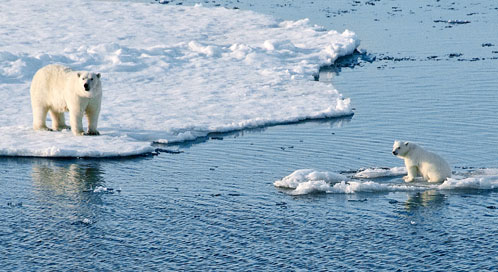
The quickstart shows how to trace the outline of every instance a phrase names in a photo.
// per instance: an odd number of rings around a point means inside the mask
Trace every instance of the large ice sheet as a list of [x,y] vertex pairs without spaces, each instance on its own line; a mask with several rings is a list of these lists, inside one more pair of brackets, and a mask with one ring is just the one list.
[[[68,1],[28,1],[6,0],[0,2],[0,100],[4,102],[0,110],[0,155],[27,156],[121,156],[153,151],[149,144],[153,141],[167,143],[194,139],[212,132],[222,132],[309,119],[341,116],[353,114],[350,100],[344,98],[332,85],[312,80],[320,66],[332,63],[338,57],[352,53],[360,43],[354,33],[330,31],[310,24],[308,20],[284,21],[250,11],[230,10],[223,8],[186,7],[124,2],[125,3],[80,0]],[[65,132],[34,132],[30,130],[32,121],[29,92],[30,79],[38,69],[50,63],[59,63],[77,70],[90,70],[102,73],[104,97],[99,126],[102,136],[76,138]]]

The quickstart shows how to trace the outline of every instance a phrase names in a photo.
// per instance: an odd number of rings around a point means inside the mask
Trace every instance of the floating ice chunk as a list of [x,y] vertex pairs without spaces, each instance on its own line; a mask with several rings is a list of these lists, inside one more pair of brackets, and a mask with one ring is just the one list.
[[[286,193],[293,195],[302,195],[314,193],[326,193],[347,194],[364,193],[387,192],[405,192],[435,190],[457,190],[461,189],[480,190],[493,190],[498,188],[498,169],[484,169],[462,175],[455,175],[441,184],[437,184],[425,182],[419,182],[405,183],[401,178],[398,183],[390,183],[377,182],[369,180],[365,181],[350,180],[346,176],[330,172],[320,172],[310,169],[301,169],[296,171],[280,180],[274,181],[274,186],[286,189]],[[375,178],[389,176],[395,176],[404,174],[405,169],[402,167],[388,169],[382,168],[374,168],[361,171],[354,176],[356,179],[358,174],[362,178]]]
[[274,185],[277,187],[295,189],[303,183],[308,182],[313,182],[307,185],[302,185],[303,187],[308,186],[313,186],[317,185],[320,186],[324,183],[340,182],[341,181],[348,180],[346,176],[340,174],[329,172],[322,172],[316,171],[312,169],[301,169],[295,171],[291,174],[285,177],[281,180],[274,181]]
[[100,193],[109,191],[108,190],[108,188],[101,186],[96,186],[98,187],[94,188],[93,192],[96,193]]

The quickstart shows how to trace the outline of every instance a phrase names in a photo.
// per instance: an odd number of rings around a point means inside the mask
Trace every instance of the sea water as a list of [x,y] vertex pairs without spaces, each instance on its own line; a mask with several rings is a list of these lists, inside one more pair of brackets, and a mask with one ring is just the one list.
[[[356,32],[367,55],[346,62],[348,67],[332,67],[321,72],[319,80],[332,82],[340,92],[351,99],[355,116],[304,122],[210,135],[176,145],[156,145],[162,150],[159,155],[121,159],[66,159],[0,158],[0,262],[4,270],[97,270],[101,271],[132,270],[316,270],[343,271],[379,270],[396,271],[497,271],[496,243],[498,194],[495,184],[498,127],[496,123],[497,53],[498,42],[493,30],[497,6],[493,3],[447,3],[424,1],[411,4],[380,1],[347,1],[335,7],[319,1],[303,4],[293,2],[277,3],[266,2],[245,5],[228,2],[213,3],[233,7],[252,9],[288,19],[309,18],[313,22],[338,31],[341,25]],[[433,185],[418,181],[412,184],[402,183],[402,161],[390,154],[394,139],[415,141],[444,157],[451,164],[456,180],[486,180],[489,186],[474,183],[464,187]],[[330,188],[352,187],[356,182],[372,186],[357,190],[319,190],[312,186],[308,193],[296,195],[291,188],[276,187],[274,183],[290,176],[300,170],[302,181],[321,180]],[[411,186],[395,190],[392,186]]]

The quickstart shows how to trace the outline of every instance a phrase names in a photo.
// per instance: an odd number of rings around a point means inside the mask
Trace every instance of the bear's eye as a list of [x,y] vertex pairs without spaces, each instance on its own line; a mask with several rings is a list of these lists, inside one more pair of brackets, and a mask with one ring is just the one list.
[[91,81],[93,81],[93,78],[91,78]]
[[397,150],[401,149],[399,148],[401,147],[397,147]]

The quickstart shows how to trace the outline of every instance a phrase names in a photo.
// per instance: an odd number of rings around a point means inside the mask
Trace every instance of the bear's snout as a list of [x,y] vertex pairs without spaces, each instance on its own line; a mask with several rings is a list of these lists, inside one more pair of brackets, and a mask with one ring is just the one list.
[[85,90],[88,91],[90,90],[88,83],[86,83],[83,85]]
[[392,154],[396,156],[397,155],[398,155],[396,151],[392,151]]

